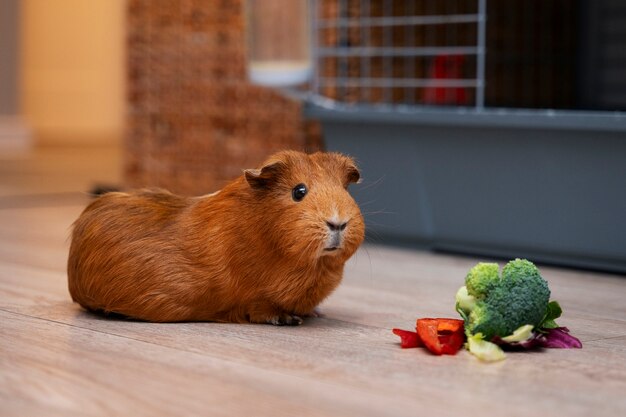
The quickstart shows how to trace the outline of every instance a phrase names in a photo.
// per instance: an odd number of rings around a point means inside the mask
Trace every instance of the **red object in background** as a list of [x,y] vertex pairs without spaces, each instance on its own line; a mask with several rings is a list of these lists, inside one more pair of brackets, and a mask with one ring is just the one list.
[[[463,79],[463,68],[465,64],[465,55],[438,55],[433,60],[429,72],[429,78],[432,80]],[[440,87],[426,87],[424,95],[424,104],[449,105],[465,105],[469,104],[466,88],[462,87]]]

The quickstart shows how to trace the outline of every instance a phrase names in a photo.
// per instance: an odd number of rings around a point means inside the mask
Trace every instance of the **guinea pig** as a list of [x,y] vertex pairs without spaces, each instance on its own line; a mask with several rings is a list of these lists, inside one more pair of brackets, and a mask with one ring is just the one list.
[[283,151],[272,156],[258,169],[249,169],[218,192],[198,197],[181,197],[163,190],[144,190],[133,192],[110,192],[99,197],[88,205],[73,225],[68,262],[68,286],[72,299],[88,310],[118,314],[131,318],[154,322],[202,321],[268,323],[276,325],[302,324],[302,317],[315,315],[314,308],[331,293],[341,281],[345,262],[353,255],[364,239],[365,226],[360,210],[348,191],[348,185],[359,181],[360,173],[352,158],[336,153],[305,154],[293,151]]

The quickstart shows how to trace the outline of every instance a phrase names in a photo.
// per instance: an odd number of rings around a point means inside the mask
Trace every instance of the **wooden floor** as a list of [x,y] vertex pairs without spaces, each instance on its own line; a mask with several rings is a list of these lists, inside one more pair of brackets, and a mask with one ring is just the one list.
[[584,342],[583,350],[556,350],[509,354],[507,361],[485,365],[464,351],[453,357],[435,357],[421,349],[400,350],[391,327],[411,328],[416,317],[431,316],[455,317],[454,294],[476,259],[366,245],[349,263],[343,285],[321,306],[325,317],[307,320],[300,328],[206,323],[156,324],[106,319],[86,313],[71,302],[66,285],[66,263],[69,227],[87,202],[84,192],[95,182],[119,182],[120,154],[114,149],[44,149],[27,156],[0,156],[0,416],[188,416],[418,416],[626,416],[626,277],[542,266],[542,272],[565,311],[560,321]]

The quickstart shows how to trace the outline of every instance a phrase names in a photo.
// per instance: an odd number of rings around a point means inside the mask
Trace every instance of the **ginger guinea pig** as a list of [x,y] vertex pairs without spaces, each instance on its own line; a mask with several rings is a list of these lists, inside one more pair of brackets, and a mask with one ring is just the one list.
[[336,288],[342,279],[344,265],[364,240],[364,222],[358,206],[347,191],[348,185],[359,180],[360,174],[353,160],[336,152],[308,154],[285,150],[269,158],[260,169],[249,170],[216,193],[194,198],[180,197],[164,191],[145,190],[131,193],[112,192],[99,197],[88,206],[74,224],[68,262],[68,284],[72,298],[86,309],[157,322],[194,321],[243,322],[281,324],[300,324],[302,316],[313,314],[314,308]]

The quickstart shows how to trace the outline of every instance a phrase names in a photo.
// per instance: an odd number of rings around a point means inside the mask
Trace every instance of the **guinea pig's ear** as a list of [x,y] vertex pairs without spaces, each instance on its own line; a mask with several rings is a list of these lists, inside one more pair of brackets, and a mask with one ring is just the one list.
[[360,171],[358,169],[354,163],[350,162],[346,165],[346,170],[347,184],[354,183],[359,183],[361,179]]
[[250,169],[244,170],[245,179],[253,189],[265,189],[270,187],[275,184],[286,166],[284,162],[280,161],[274,161],[265,165],[259,169]]

